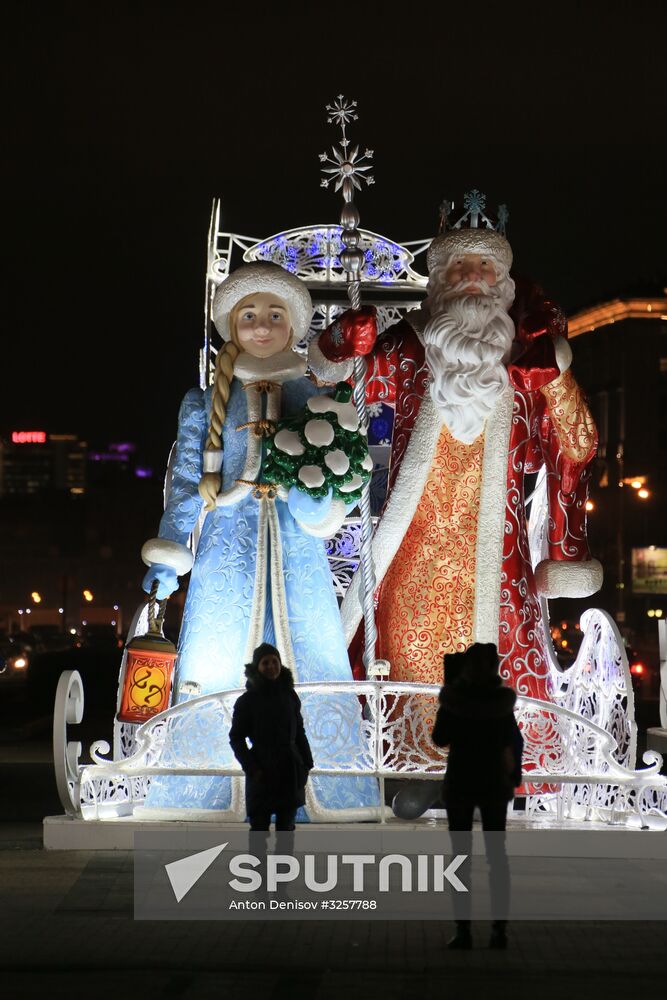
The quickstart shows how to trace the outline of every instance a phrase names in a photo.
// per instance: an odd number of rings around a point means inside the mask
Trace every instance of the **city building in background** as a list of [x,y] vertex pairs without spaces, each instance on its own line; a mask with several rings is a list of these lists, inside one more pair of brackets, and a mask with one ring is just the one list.
[[43,429],[6,430],[0,437],[0,560],[3,570],[0,580],[0,633],[81,632],[102,627],[119,633],[125,630],[142,598],[141,581],[145,570],[139,554],[144,540],[155,532],[161,487],[141,458],[138,445],[130,441],[90,447],[78,434],[55,434]]
[[86,442],[81,440],[77,434],[52,434],[42,430],[14,430],[9,434],[0,438],[0,497],[26,497],[50,490],[71,492],[77,495],[84,492],[86,485]]

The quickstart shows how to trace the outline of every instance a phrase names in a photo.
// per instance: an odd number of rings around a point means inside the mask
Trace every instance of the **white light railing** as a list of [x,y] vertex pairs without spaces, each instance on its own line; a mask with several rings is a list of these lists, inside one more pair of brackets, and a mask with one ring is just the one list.
[[[86,819],[109,819],[131,814],[143,804],[151,776],[160,775],[228,776],[238,780],[243,775],[229,748],[229,732],[234,704],[243,689],[202,696],[170,708],[137,729],[135,750],[130,756],[112,761],[106,742],[95,742],[90,749],[92,764],[77,764],[81,745],[67,742],[66,727],[82,713],[82,691],[79,674],[72,670],[61,675],[54,731],[59,730],[60,759],[56,761],[58,785],[67,813]],[[611,733],[571,709],[530,698],[518,698],[516,713],[524,738],[524,784],[529,814],[552,814],[560,818],[618,820],[634,813],[643,821],[651,813],[667,820],[667,779],[660,775],[661,757],[651,752],[644,754],[645,769],[635,770],[624,763],[625,752]],[[375,776],[383,790],[385,779],[440,779],[446,771],[446,752],[434,748],[430,736],[440,690],[434,685],[355,681],[335,683],[320,682],[296,685],[315,762],[314,775]],[[243,801],[232,814],[220,813],[220,819],[244,820]],[[72,692],[76,695],[77,712],[71,712]]]

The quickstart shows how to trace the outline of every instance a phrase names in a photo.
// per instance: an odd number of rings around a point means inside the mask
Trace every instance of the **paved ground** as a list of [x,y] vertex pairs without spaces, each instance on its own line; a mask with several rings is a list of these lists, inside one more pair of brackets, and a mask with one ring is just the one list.
[[376,995],[385,1000],[454,996],[546,1000],[589,1000],[599,992],[606,1000],[664,992],[667,966],[667,923],[516,923],[511,929],[510,948],[505,954],[486,950],[487,926],[475,925],[476,949],[468,953],[447,952],[444,944],[452,932],[451,925],[432,922],[339,923],[316,921],[273,923],[134,922],[132,907],[132,858],[129,852],[43,852],[41,816],[60,813],[53,777],[47,720],[28,741],[15,744],[9,732],[0,733],[0,997],[46,996],[51,997],[131,998],[174,997],[231,1000],[260,996],[266,1000],[368,1000]]
[[667,923],[516,923],[511,929],[511,948],[505,954],[486,950],[487,926],[475,926],[477,948],[468,954],[447,952],[444,946],[452,926],[433,922],[334,923],[314,921],[276,923],[192,922],[134,922],[132,912],[132,858],[130,852],[46,852],[41,849],[41,827],[34,823],[0,823],[0,943],[1,993],[10,997],[42,992],[51,996],[229,998],[261,996],[269,1000],[365,999],[375,994],[387,999],[442,995],[449,989],[472,996],[587,998],[600,991],[608,999],[664,989]]

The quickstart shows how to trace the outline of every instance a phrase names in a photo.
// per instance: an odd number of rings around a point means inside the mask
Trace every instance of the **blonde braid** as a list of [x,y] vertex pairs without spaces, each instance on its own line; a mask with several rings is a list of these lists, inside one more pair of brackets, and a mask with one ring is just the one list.
[[[206,451],[223,450],[222,430],[226,416],[226,409],[229,398],[235,360],[239,353],[239,348],[231,341],[227,341],[218,352],[215,368],[210,426],[205,447]],[[217,473],[204,473],[199,481],[198,490],[205,503],[205,511],[213,511],[216,506],[216,501],[221,485],[221,475]]]

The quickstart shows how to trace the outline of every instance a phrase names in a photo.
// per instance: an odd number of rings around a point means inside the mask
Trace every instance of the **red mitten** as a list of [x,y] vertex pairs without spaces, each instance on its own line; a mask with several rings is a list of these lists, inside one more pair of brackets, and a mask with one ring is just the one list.
[[509,380],[515,388],[524,391],[536,391],[551,382],[560,375],[560,371],[557,363],[553,339],[546,333],[541,333],[526,345],[520,355],[508,367]]
[[377,338],[376,308],[372,306],[365,306],[358,310],[347,310],[330,325],[319,337],[318,345],[322,353],[328,360],[338,362],[345,361],[357,356],[363,356],[371,353]]

